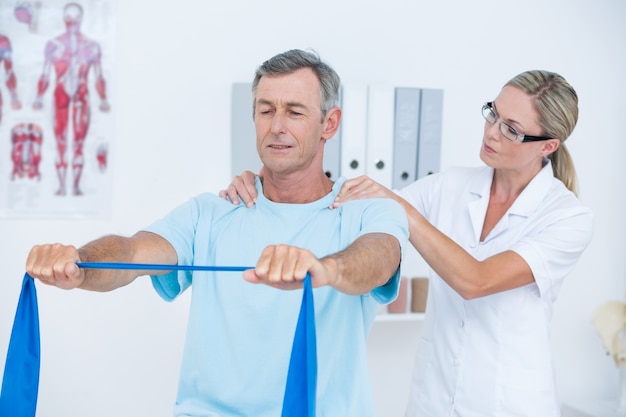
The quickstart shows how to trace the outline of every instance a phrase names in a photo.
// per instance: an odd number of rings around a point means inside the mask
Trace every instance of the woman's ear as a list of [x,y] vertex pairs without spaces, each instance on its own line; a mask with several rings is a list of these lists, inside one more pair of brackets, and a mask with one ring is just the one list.
[[540,153],[542,156],[546,156],[551,154],[555,152],[558,148],[560,145],[560,140],[555,138],[551,139],[549,139],[542,142],[542,145],[540,149]]

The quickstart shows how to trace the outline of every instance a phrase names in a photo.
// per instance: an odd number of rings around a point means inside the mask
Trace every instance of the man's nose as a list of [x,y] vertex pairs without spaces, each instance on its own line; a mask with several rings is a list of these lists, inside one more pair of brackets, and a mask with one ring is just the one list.
[[276,112],[273,117],[271,126],[273,134],[285,133],[286,131],[286,123],[287,119],[286,116],[287,115],[282,112]]

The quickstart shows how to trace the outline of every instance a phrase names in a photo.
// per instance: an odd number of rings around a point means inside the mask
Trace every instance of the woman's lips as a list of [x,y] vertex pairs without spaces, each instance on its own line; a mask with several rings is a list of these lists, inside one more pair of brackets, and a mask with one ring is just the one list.
[[489,147],[486,143],[483,143],[483,149],[488,153],[496,153],[496,152],[493,148]]

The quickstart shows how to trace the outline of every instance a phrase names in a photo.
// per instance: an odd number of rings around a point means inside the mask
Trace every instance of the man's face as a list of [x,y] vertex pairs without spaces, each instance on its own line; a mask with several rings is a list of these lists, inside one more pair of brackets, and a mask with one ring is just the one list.
[[257,149],[264,166],[276,175],[284,175],[300,171],[319,172],[322,166],[323,133],[325,124],[322,120],[320,101],[320,86],[318,78],[311,69],[305,68],[290,74],[278,76],[262,77],[257,86],[254,118],[257,138]]

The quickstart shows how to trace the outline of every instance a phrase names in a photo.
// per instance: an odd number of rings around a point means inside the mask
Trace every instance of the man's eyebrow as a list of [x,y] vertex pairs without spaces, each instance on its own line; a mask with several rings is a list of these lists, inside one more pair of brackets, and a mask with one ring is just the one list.
[[270,105],[272,104],[271,101],[264,99],[257,99],[256,104]]
[[[292,102],[286,102],[285,105],[288,108],[292,108],[307,109],[306,105],[300,102],[294,101],[290,101]],[[257,101],[257,105],[265,105],[274,106],[274,104],[272,101],[265,99],[258,99]]]
[[287,102],[286,105],[290,108],[296,108],[307,109],[307,107],[305,104],[298,102]]

